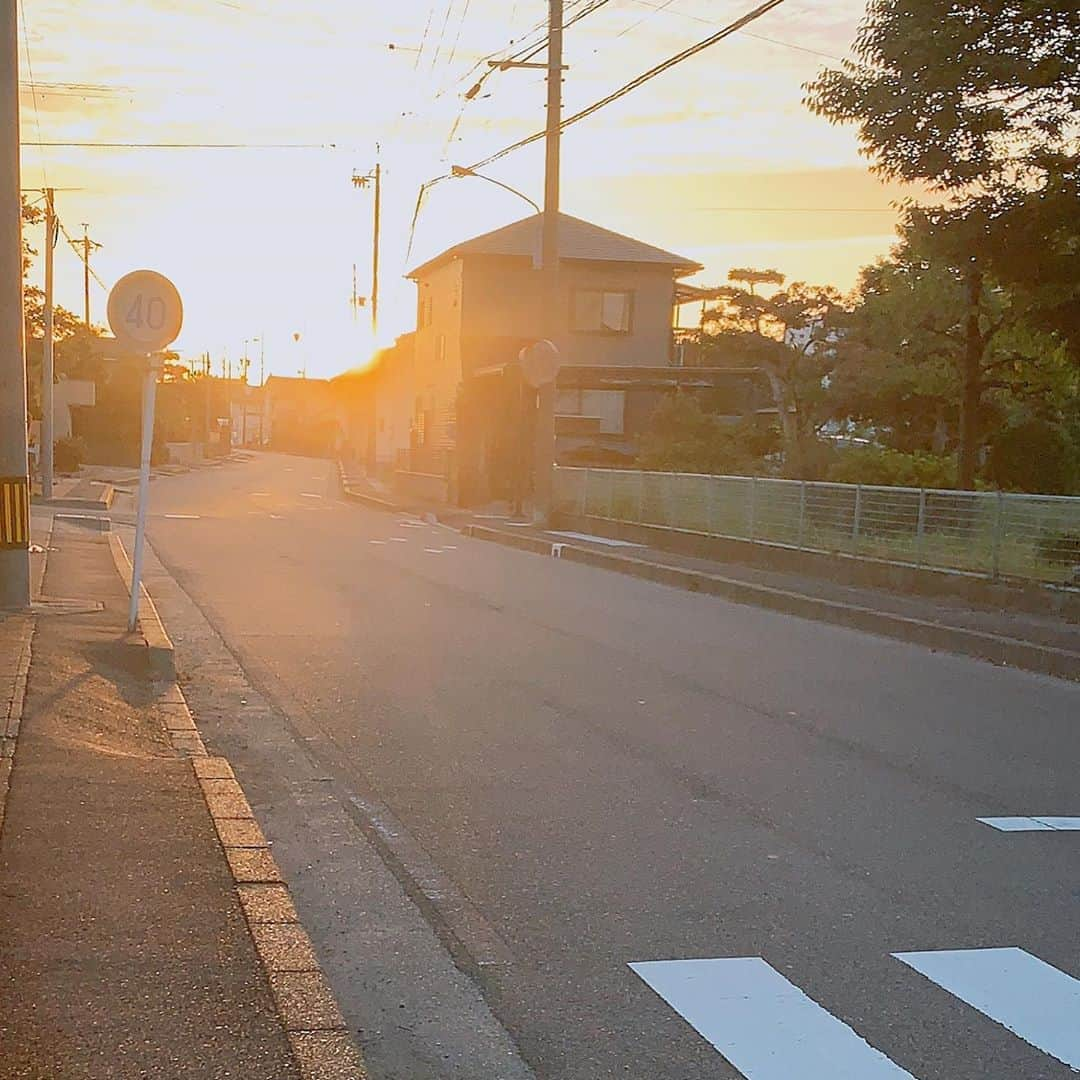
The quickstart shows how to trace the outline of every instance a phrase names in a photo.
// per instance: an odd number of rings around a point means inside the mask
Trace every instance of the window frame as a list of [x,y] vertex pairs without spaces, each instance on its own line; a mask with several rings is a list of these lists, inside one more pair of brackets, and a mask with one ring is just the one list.
[[[632,288],[597,286],[579,286],[571,289],[570,296],[569,325],[571,333],[591,336],[620,337],[631,336],[634,332],[636,290]],[[600,296],[601,321],[603,317],[604,295],[617,294],[626,297],[627,309],[626,329],[612,329],[601,326],[595,329],[582,329],[577,326],[578,295],[585,293],[594,293]]]

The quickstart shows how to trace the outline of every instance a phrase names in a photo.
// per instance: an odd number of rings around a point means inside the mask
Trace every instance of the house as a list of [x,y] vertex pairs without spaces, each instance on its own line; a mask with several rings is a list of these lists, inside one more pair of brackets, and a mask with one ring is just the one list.
[[410,354],[412,374],[397,391],[409,395],[409,442],[399,442],[399,472],[444,477],[455,500],[468,505],[508,495],[520,471],[534,397],[521,380],[517,360],[520,349],[546,337],[558,347],[562,366],[556,387],[556,434],[560,461],[580,460],[592,454],[629,462],[661,398],[689,380],[696,385],[713,385],[705,368],[685,375],[674,365],[673,315],[680,298],[680,279],[702,269],[696,261],[562,213],[559,217],[558,317],[554,326],[544,321],[542,277],[539,268],[542,215],[536,215],[454,245],[410,272],[417,286],[417,323]]
[[333,387],[328,380],[287,377],[272,375],[266,381],[263,391],[263,417],[259,424],[261,438],[271,449],[308,455],[334,457],[340,453],[344,441],[342,412]]

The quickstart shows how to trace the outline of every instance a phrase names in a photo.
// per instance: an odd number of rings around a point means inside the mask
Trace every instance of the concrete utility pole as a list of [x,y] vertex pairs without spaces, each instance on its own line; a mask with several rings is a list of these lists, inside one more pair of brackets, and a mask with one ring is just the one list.
[[[559,225],[563,12],[563,0],[549,0],[545,179],[541,253],[543,282],[542,295],[544,336],[556,345],[561,335],[562,308],[559,291]],[[550,515],[552,498],[552,474],[555,458],[554,410],[555,404],[555,381],[541,385],[538,389],[534,462],[534,519],[539,523],[546,523]]]
[[[381,165],[378,161],[373,170],[367,174],[353,173],[352,180],[353,186],[357,188],[366,188],[369,183],[373,183],[374,193],[372,256],[371,317],[373,335],[377,333],[378,315],[381,211]],[[356,294],[354,281],[354,314],[356,309]]]
[[83,249],[82,257],[84,264],[84,324],[89,330],[90,324],[90,257],[91,249],[101,248],[100,244],[91,240],[88,235],[88,223],[81,223],[84,230],[84,236],[81,242]]
[[24,609],[30,606],[29,539],[29,498],[26,377],[23,322],[19,122],[17,0],[0,0],[0,609]]
[[53,304],[54,284],[54,254],[58,228],[55,211],[54,190],[48,187],[45,192],[45,228],[43,342],[41,385],[41,406],[42,410],[40,460],[42,495],[44,499],[51,499],[53,494],[54,464],[54,314]]

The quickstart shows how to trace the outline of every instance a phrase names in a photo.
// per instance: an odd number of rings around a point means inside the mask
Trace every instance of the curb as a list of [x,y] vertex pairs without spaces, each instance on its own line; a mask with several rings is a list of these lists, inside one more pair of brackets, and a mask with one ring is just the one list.
[[[164,725],[171,747],[189,758],[226,860],[250,934],[268,982],[276,1010],[287,1037],[301,1080],[366,1080],[367,1074],[361,1055],[348,1030],[331,989],[324,976],[307,933],[301,925],[287,884],[227,758],[209,755],[179,685],[175,681],[174,651],[153,602],[144,586],[140,600],[139,622],[151,650],[169,648],[171,676],[155,704],[164,714]],[[130,591],[131,568],[120,540],[110,533],[110,545],[119,573]]]
[[[166,631],[155,606],[144,584],[140,583],[140,594],[138,608],[138,623],[147,648],[150,667],[155,678],[173,681],[176,679],[175,652],[173,644]],[[108,535],[110,550],[118,572],[130,595],[132,580],[132,564],[119,536],[110,531]]]
[[396,504],[378,497],[357,491],[347,485],[343,485],[343,493],[346,498],[374,509],[392,513],[401,513],[405,512]]
[[0,832],[3,827],[6,803],[22,717],[31,658],[34,621],[32,617],[18,615],[10,617],[20,620],[22,624],[19,631],[12,684],[12,698],[4,707],[4,711],[0,716]]
[[1013,638],[926,621],[729,578],[601,552],[535,537],[507,534],[488,526],[468,525],[462,529],[463,535],[549,556],[606,569],[690,591],[723,597],[731,601],[878,634],[910,643],[1069,680],[1080,680],[1080,654]]

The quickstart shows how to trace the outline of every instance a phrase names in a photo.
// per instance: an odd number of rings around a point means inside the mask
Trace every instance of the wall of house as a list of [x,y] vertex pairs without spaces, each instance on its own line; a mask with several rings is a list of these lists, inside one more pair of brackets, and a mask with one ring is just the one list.
[[[674,284],[670,267],[631,264],[567,261],[562,265],[560,305],[556,340],[566,364],[665,366],[670,358]],[[540,325],[542,276],[529,259],[469,256],[464,263],[464,299],[461,331],[467,349],[463,361],[466,375],[475,369],[515,360],[518,347],[550,331]],[[630,333],[581,333],[571,330],[570,317],[573,292],[578,289],[629,291],[634,295]]]
[[456,438],[456,418],[458,391],[462,376],[461,338],[463,286],[462,262],[454,260],[437,268],[417,284],[417,328],[414,339],[414,387],[412,444],[430,449],[452,448]]

